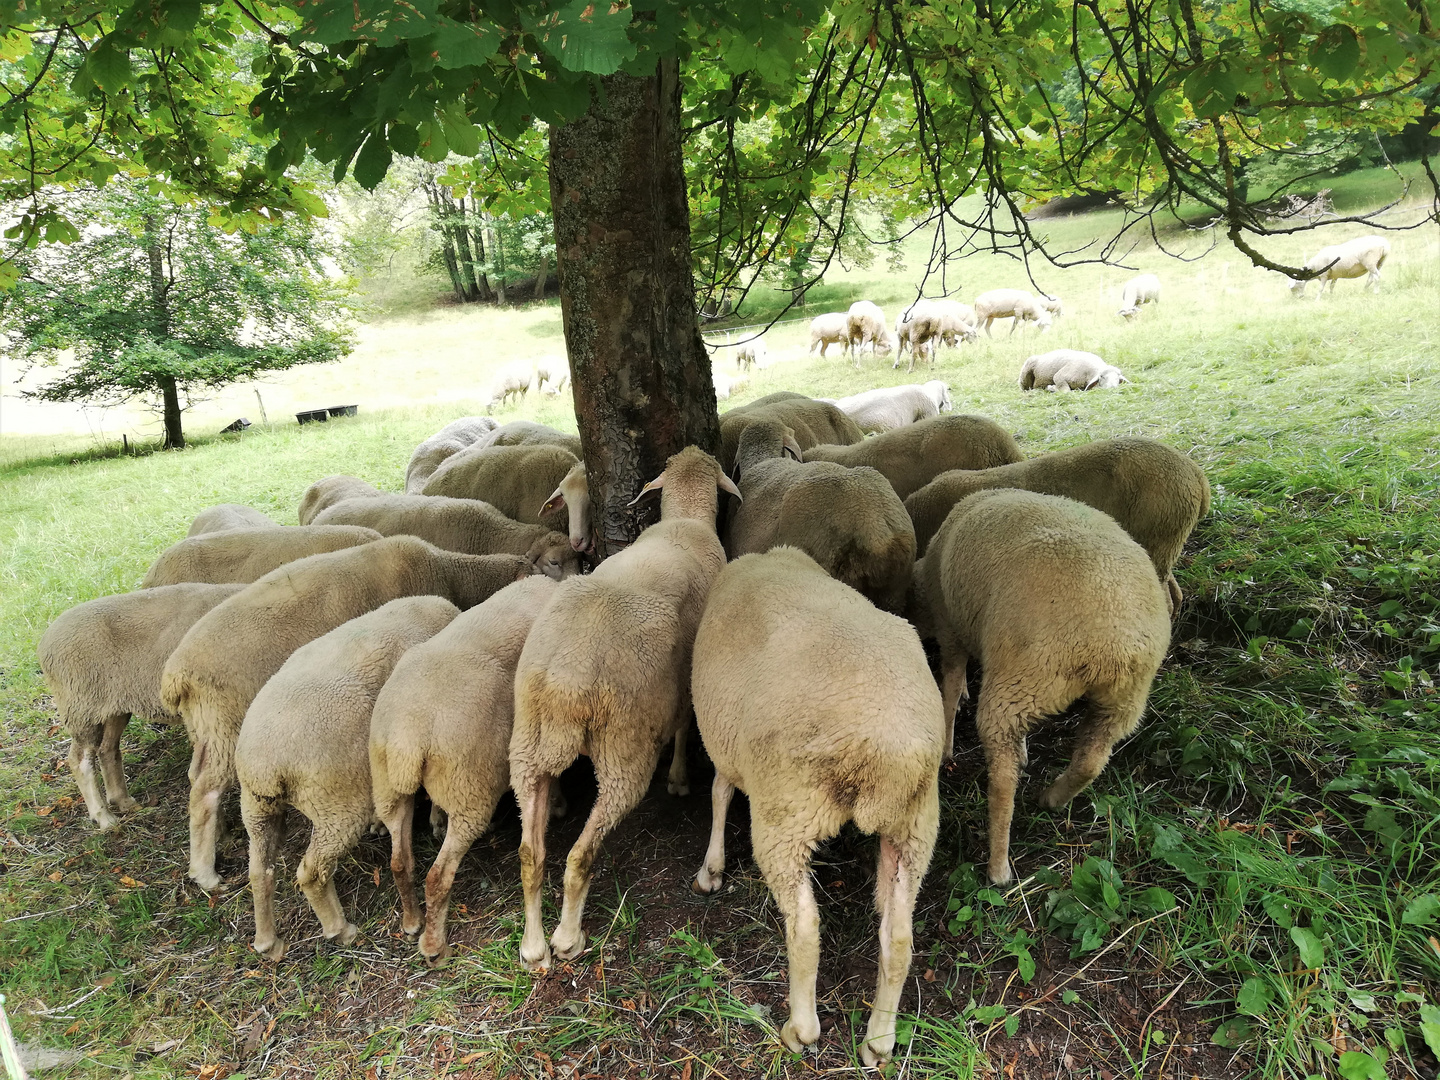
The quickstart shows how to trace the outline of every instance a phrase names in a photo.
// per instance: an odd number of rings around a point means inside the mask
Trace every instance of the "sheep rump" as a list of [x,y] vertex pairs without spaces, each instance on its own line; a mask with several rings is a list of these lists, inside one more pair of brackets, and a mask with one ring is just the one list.
[[276,568],[301,558],[360,545],[379,539],[380,533],[370,528],[316,523],[304,526],[247,528],[186,538],[169,547],[157,557],[142,581],[141,589],[186,582],[218,584],[233,583],[252,583]]

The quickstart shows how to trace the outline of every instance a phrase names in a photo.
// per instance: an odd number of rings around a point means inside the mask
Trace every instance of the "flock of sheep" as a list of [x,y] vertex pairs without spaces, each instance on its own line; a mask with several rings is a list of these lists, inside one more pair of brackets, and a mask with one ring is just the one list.
[[[190,741],[190,877],[214,890],[223,793],[239,784],[259,953],[284,957],[274,918],[275,870],[287,807],[302,811],[313,830],[296,878],[330,940],[356,938],[334,886],[337,863],[370,828],[388,829],[403,926],[430,962],[446,954],[446,915],[456,868],[508,789],[519,800],[525,921],[520,960],[536,971],[584,951],[582,913],[602,838],[641,800],[668,744],[670,792],[688,792],[686,742],[693,715],[715,771],[711,841],[693,888],[714,893],[723,882],[725,812],[736,788],[749,795],[754,856],[786,920],[791,1014],[780,1035],[792,1050],[817,1041],[818,912],[810,880],[810,853],[848,821],[881,838],[876,900],[881,916],[879,980],[862,1055],[872,1065],[891,1056],[900,990],[910,963],[912,908],[936,841],[939,767],[952,750],[954,715],[971,657],[983,667],[977,726],[989,769],[990,878],[1011,880],[1008,837],[1027,732],[1081,697],[1089,701],[1070,765],[1040,798],[1047,807],[1065,803],[1100,773],[1114,743],[1137,725],[1181,596],[1171,569],[1210,498],[1205,474],[1185,455],[1147,438],[1111,439],[1026,459],[1009,433],[983,416],[953,415],[944,382],[871,391],[835,403],[779,392],[724,414],[718,458],[689,446],[635,496],[659,492],[661,517],[632,545],[583,574],[582,556],[593,549],[591,510],[578,438],[538,424],[463,417],[416,447],[401,493],[386,493],[353,476],[325,476],[306,490],[293,527],[234,503],[201,512],[186,537],[159,554],[138,591],[87,601],[58,616],[39,642],[39,660],[71,743],[69,762],[91,817],[105,830],[132,809],[118,747],[130,715],[183,724]],[[541,922],[547,821],[563,811],[555,779],[582,753],[593,761],[599,795],[566,862],[561,920],[548,942]],[[421,787],[443,844],[418,898],[411,831]],[[940,676],[932,676],[921,639],[938,643]]]

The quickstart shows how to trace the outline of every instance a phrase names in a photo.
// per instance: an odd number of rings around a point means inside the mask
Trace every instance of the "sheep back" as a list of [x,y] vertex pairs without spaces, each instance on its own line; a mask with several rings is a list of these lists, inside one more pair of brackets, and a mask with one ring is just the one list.
[[423,490],[424,484],[443,461],[478,441],[497,426],[497,422],[488,416],[469,416],[455,420],[419,444],[413,452],[406,470],[405,493],[418,494]]
[[581,445],[579,437],[536,422],[517,420],[496,427],[478,441],[480,446],[504,446],[543,445],[558,446],[568,451],[578,459],[582,456]]
[[298,520],[300,525],[310,525],[319,513],[328,507],[344,499],[380,495],[379,489],[359,478],[343,474],[335,474],[314,482],[305,492],[298,508]]
[[542,522],[539,511],[579,459],[561,446],[523,444],[511,446],[475,446],[452,456],[437,469],[424,488],[424,494],[474,499],[490,503],[508,517],[526,524],[549,524],[559,518],[554,516]]
[[194,519],[187,532],[189,537],[245,528],[278,528],[279,524],[260,511],[243,504],[225,503],[201,511]]
[[731,410],[721,417],[721,467],[727,474],[732,470],[739,440],[746,426],[757,420],[774,420],[791,429],[796,442],[802,450],[822,444],[848,445],[859,441],[865,436],[857,424],[835,405],[787,392],[780,392]]
[[280,566],[316,554],[331,552],[368,543],[381,537],[376,530],[349,525],[319,523],[305,526],[246,528],[186,538],[166,549],[153,563],[142,582],[141,589],[184,582],[213,583],[251,583]]
[[849,446],[820,445],[805,451],[805,461],[829,461],[849,467],[869,466],[884,475],[899,498],[904,499],[943,472],[956,469],[972,470],[989,468],[1020,461],[1024,456],[1013,437],[995,422],[980,416],[960,414],[948,416],[935,416],[895,430],[881,433]]

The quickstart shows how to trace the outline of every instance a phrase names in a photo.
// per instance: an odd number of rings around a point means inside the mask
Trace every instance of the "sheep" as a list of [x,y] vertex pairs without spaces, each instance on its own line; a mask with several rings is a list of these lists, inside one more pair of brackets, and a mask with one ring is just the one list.
[[865,436],[860,427],[834,403],[821,401],[789,392],[778,392],[731,410],[722,416],[720,422],[722,448],[720,460],[723,469],[729,473],[733,465],[740,437],[747,425],[758,420],[776,420],[791,430],[795,442],[801,450],[823,444],[846,445],[858,442]]
[[736,366],[743,372],[753,367],[763,368],[767,366],[768,348],[763,337],[757,337],[739,344],[736,350]]
[[514,677],[522,647],[537,616],[555,595],[555,582],[535,576],[508,586],[459,617],[432,639],[411,649],[399,662],[376,701],[370,728],[369,759],[376,814],[392,836],[391,865],[402,906],[402,931],[419,935],[422,928],[414,881],[414,858],[411,840],[415,792],[423,785],[433,804],[448,813],[449,823],[442,847],[425,880],[425,915],[418,950],[427,961],[436,962],[445,955],[448,901],[456,870],[474,841],[487,829],[499,798],[510,788],[509,749],[514,717]]
[[345,499],[377,496],[382,493],[370,483],[353,476],[337,474],[322,478],[314,483],[305,491],[298,509],[298,520],[300,525],[309,525],[325,509]]
[[1011,335],[1022,322],[1034,322],[1042,332],[1048,331],[1052,324],[1052,316],[1045,304],[1027,291],[1015,289],[998,289],[985,292],[976,297],[973,305],[977,328],[983,325],[987,337],[991,336],[991,324],[998,318],[1012,318]]
[[1117,368],[1108,364],[1096,354],[1070,349],[1060,349],[1029,357],[1022,367],[1019,382],[1020,388],[1026,391],[1043,387],[1051,391],[1089,390],[1095,388],[1116,388],[1121,383],[1129,382]]
[[1024,457],[1013,437],[997,424],[985,417],[970,415],[953,415],[932,417],[849,446],[817,446],[804,451],[803,461],[829,461],[849,467],[869,466],[884,475],[899,498],[903,499],[942,473],[953,469],[976,470],[1018,462]]
[[528,524],[542,524],[542,507],[579,462],[574,454],[558,445],[516,445],[476,446],[453,456],[439,468],[427,483],[423,494],[477,499],[490,503],[511,519]]
[[510,553],[524,555],[536,564],[542,573],[556,580],[580,571],[579,561],[567,537],[543,525],[525,525],[508,518],[492,505],[475,500],[435,496],[388,494],[380,497],[347,500],[325,510],[317,520],[317,524],[362,525],[382,535],[413,535],[443,549],[475,555]]
[[[918,300],[908,311],[905,326],[908,332],[911,356],[908,370],[912,372],[919,349],[926,349],[932,364],[934,360],[935,343],[939,340],[952,347],[960,340],[973,340],[979,335],[973,324],[975,315],[970,307],[953,300]],[[901,358],[898,351],[891,369],[898,368]]]
[[1117,314],[1129,321],[1133,319],[1144,304],[1158,304],[1160,297],[1160,281],[1155,274],[1142,274],[1132,278],[1125,283],[1122,290],[1121,307]]
[[1058,297],[1052,296],[1045,294],[1041,294],[1037,299],[1043,308],[1054,318],[1058,318],[1062,316],[1064,312],[1062,300]]
[[207,583],[251,583],[280,566],[311,555],[357,546],[379,539],[380,532],[347,524],[316,524],[303,526],[248,528],[186,538],[164,550],[150,567],[141,583],[141,589],[186,582]]
[[251,507],[241,504],[225,503],[206,509],[195,517],[187,533],[188,537],[201,536],[236,529],[259,528],[278,528],[279,524],[263,513]]
[[523,399],[528,392],[534,377],[532,371],[526,366],[514,365],[497,373],[491,385],[491,394],[489,402],[489,409],[496,410],[507,404],[511,398]]
[[372,714],[377,697],[403,653],[444,629],[459,613],[455,605],[438,596],[413,596],[392,600],[373,611],[350,620],[297,649],[257,693],[244,718],[235,746],[235,768],[239,785],[242,818],[249,837],[249,878],[255,917],[254,951],[278,963],[284,956],[286,943],[277,936],[274,915],[275,863],[282,840],[287,806],[294,806],[311,821],[311,839],[297,873],[297,883],[319,919],[325,939],[352,944],[359,929],[347,920],[333,878],[338,862],[366,832],[373,816],[368,747]]
[[407,494],[420,494],[425,483],[444,460],[475,443],[497,427],[496,421],[487,416],[469,416],[455,420],[419,444],[412,454],[407,466],[404,490]]
[[1159,580],[1165,584],[1172,613],[1181,605],[1183,595],[1171,571],[1197,521],[1210,511],[1210,487],[1203,470],[1182,453],[1152,439],[1129,437],[1098,441],[1008,465],[971,472],[945,472],[904,500],[915,529],[918,548],[922,554],[955,503],[976,491],[991,488],[1017,488],[1075,499],[1112,516],[1150,555]]
[[595,533],[591,512],[592,507],[585,464],[581,462],[572,467],[539,511],[542,518],[565,509],[568,515],[569,542],[573,551],[590,553],[594,551]]
[[894,347],[894,341],[890,337],[884,311],[871,301],[861,300],[852,304],[847,313],[847,334],[848,348],[859,367],[859,355],[866,345],[870,346],[872,354]]
[[549,396],[558,396],[569,383],[571,378],[568,360],[563,357],[551,356],[537,361],[535,368],[536,388]]
[[1082,696],[1089,699],[1089,713],[1080,726],[1069,767],[1040,795],[1040,805],[1054,809],[1067,803],[1101,772],[1116,741],[1133,731],[1142,715],[1152,681],[1169,645],[1170,627],[1164,592],[1144,550],[1108,515],[1071,499],[1021,490],[989,490],[966,498],[950,512],[916,568],[914,620],[938,640],[946,725],[945,756],[952,754],[955,707],[967,693],[965,675],[968,659],[975,656],[983,672],[976,725],[989,772],[989,876],[995,884],[1011,881],[1008,841],[1019,769],[1027,763],[1025,738],[1044,718],[1059,713]]
[[[715,531],[719,489],[739,493],[712,457],[692,445],[669,457],[665,469],[640,492],[661,490],[661,518],[627,548],[603,561],[593,573],[564,582],[535,622],[522,650],[515,679],[515,719],[509,754],[511,781],[521,809],[522,837],[519,854],[525,905],[525,925],[520,948],[521,961],[532,970],[548,969],[553,951],[563,960],[574,959],[586,945],[581,919],[593,861],[603,838],[642,798],[666,740],[677,740],[670,773],[670,790],[685,792],[683,741],[688,710],[691,647],[711,583],[725,563],[725,554]],[[591,756],[600,789],[584,830],[568,856],[561,922],[547,945],[541,914],[550,783],[582,752]]]
[[799,550],[782,547],[731,562],[715,582],[696,638],[692,679],[695,710],[702,738],[716,768],[710,844],[693,886],[697,893],[714,893],[722,885],[726,812],[736,787],[749,796],[753,854],[785,919],[791,1012],[779,1035],[797,1053],[820,1038],[814,995],[819,956],[819,916],[810,881],[810,856],[816,845],[835,836],[847,821],[880,838],[875,899],[880,918],[880,960],[872,1011],[860,1055],[869,1067],[889,1061],[895,1043],[895,1015],[911,957],[913,906],[932,855],[938,826],[938,776],[945,726],[940,695],[915,631],[901,619],[878,611],[850,588],[828,579],[821,567]]
[[852,468],[826,461],[800,462],[783,456],[789,432],[776,421],[759,421],[748,426],[741,438],[734,465],[743,500],[731,515],[725,533],[725,549],[730,558],[787,544],[805,551],[838,580],[845,582],[885,609],[897,612],[903,608],[915,554],[914,529],[901,501],[882,473],[864,466]]
[[[1304,264],[1306,270],[1319,272],[1316,278],[1320,283],[1317,299],[1323,296],[1327,286],[1332,293],[1338,279],[1366,276],[1368,286],[1378,292],[1380,271],[1390,253],[1390,243],[1383,237],[1371,234],[1322,248]],[[1296,298],[1303,297],[1310,279],[1294,279],[1289,287]]]
[[296,649],[351,619],[400,597],[430,594],[443,596],[463,608],[474,606],[510,582],[535,571],[522,555],[475,556],[446,552],[410,535],[384,538],[363,546],[305,558],[271,572],[213,609],[191,627],[167,661],[162,678],[162,699],[167,709],[182,716],[193,747],[190,771],[190,876],[208,891],[220,885],[214,866],[219,803],[222,793],[234,782],[234,744],[246,711],[260,689]]
[[849,318],[847,312],[829,312],[813,318],[810,324],[810,353],[814,353],[818,346],[820,355],[823,359],[830,344],[840,344],[843,352],[849,349]]
[[861,431],[868,433],[889,431],[936,415],[953,408],[948,385],[939,379],[922,384],[879,388],[841,399],[836,403],[838,408],[855,422]]
[[[168,657],[191,626],[216,605],[245,588],[244,584],[192,584],[186,583],[97,598],[68,609],[55,619],[40,638],[37,650],[40,666],[58,712],[59,722],[70,733],[69,768],[80,789],[89,816],[103,832],[120,825],[110,808],[126,814],[139,808],[127,790],[119,742],[132,715],[164,723],[179,723],[180,717],[166,708],[161,698],[161,674]],[[96,772],[97,757],[106,792],[102,795]]]
[[582,456],[579,436],[566,433],[546,425],[528,421],[518,420],[509,422],[494,429],[477,442],[477,447],[535,445],[550,445],[562,447],[578,458]]
[[717,402],[728,400],[731,396],[747,388],[750,383],[750,377],[748,373],[743,373],[731,376],[721,372],[712,373]]

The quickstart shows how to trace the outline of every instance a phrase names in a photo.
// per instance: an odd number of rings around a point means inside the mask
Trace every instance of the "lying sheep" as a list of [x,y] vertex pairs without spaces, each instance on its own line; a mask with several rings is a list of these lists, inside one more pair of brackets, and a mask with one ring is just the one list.
[[496,375],[491,385],[491,394],[488,407],[494,411],[504,406],[513,398],[523,400],[530,388],[533,378],[533,373],[528,367],[516,365],[503,370]]
[[820,355],[823,359],[831,344],[839,344],[844,352],[849,349],[849,318],[847,312],[831,312],[815,317],[810,324],[810,353],[815,353],[818,347]]
[[1017,488],[1071,498],[1109,514],[1150,554],[1155,571],[1168,592],[1172,614],[1184,598],[1171,571],[1197,521],[1210,510],[1210,487],[1203,471],[1183,453],[1147,438],[1131,437],[1098,441],[1008,465],[972,472],[945,472],[904,500],[914,525],[918,547],[922,554],[953,506],[971,493],[990,488]]
[[386,494],[380,497],[347,500],[327,509],[317,519],[317,524],[365,526],[381,536],[414,535],[440,548],[473,555],[508,554],[524,555],[545,575],[556,580],[580,571],[579,561],[567,537],[542,525],[526,525],[510,519],[486,502],[437,496]]
[[743,371],[747,371],[753,367],[767,367],[768,350],[763,337],[756,337],[739,345],[736,349],[736,366]]
[[243,718],[258,691],[296,649],[350,620],[401,597],[427,594],[445,597],[463,608],[476,605],[510,582],[532,573],[534,568],[524,557],[512,555],[473,556],[443,551],[413,536],[386,537],[363,546],[306,558],[271,572],[213,609],[190,628],[166,663],[162,679],[162,700],[169,712],[181,714],[194,749],[190,769],[190,876],[208,891],[220,885],[214,866],[220,796],[234,781],[234,746]]
[[722,448],[720,460],[723,469],[728,473],[732,468],[740,437],[748,424],[760,420],[775,420],[791,430],[795,443],[802,450],[822,444],[849,445],[863,439],[862,429],[844,412],[833,403],[820,401],[788,392],[779,392],[731,410],[722,416],[720,422]]
[[903,499],[942,473],[954,469],[973,470],[990,468],[1023,460],[1024,456],[1012,436],[997,424],[985,417],[970,415],[932,417],[848,446],[818,446],[804,451],[803,461],[828,461],[849,467],[869,466],[884,475],[899,498]]
[[560,446],[541,444],[475,446],[450,458],[435,473],[425,487],[424,494],[476,499],[490,503],[507,516],[526,524],[542,524],[542,507],[579,462],[575,455]]
[[297,883],[319,919],[325,938],[349,945],[359,929],[347,920],[333,879],[338,862],[366,832],[373,816],[368,746],[372,714],[377,697],[403,653],[444,629],[460,612],[451,602],[436,596],[413,596],[391,601],[369,613],[350,620],[296,650],[257,693],[246,714],[234,749],[242,816],[249,838],[249,876],[256,926],[253,949],[274,962],[283,959],[286,943],[277,937],[274,913],[275,865],[283,837],[286,808],[293,805],[311,821],[311,839],[297,873]]
[[509,422],[494,429],[477,442],[477,447],[536,445],[558,446],[570,452],[577,458],[581,458],[581,444],[578,436],[566,433],[547,425],[529,421],[519,420]]
[[[1317,299],[1323,296],[1327,286],[1332,293],[1338,280],[1366,276],[1368,286],[1378,292],[1380,271],[1390,253],[1390,243],[1383,237],[1372,234],[1322,248],[1304,264],[1306,270],[1321,271],[1316,278],[1320,283]],[[1304,295],[1310,279],[1294,279],[1291,284],[1292,294],[1298,298]]]
[[514,717],[514,677],[522,647],[537,616],[555,595],[555,582],[533,576],[502,589],[485,602],[459,616],[432,639],[411,649],[398,663],[375,703],[369,738],[370,770],[376,813],[393,840],[391,865],[402,905],[402,929],[409,935],[421,933],[422,922],[416,897],[411,839],[415,794],[422,784],[433,804],[449,815],[443,845],[425,880],[425,916],[418,951],[431,962],[444,956],[449,895],[456,871],[470,847],[486,831],[499,799],[510,789],[509,749]]
[[934,416],[953,408],[948,385],[939,379],[922,384],[879,388],[841,399],[835,405],[852,419],[863,432],[868,433],[889,431]]
[[1138,314],[1141,307],[1147,304],[1158,304],[1160,297],[1160,281],[1155,274],[1142,274],[1128,280],[1123,287],[1121,307],[1117,313],[1128,321],[1133,319]]
[[[724,564],[726,556],[715,531],[719,489],[737,493],[714,459],[692,445],[669,458],[664,471],[641,491],[661,490],[661,519],[625,549],[602,562],[592,574],[564,582],[534,624],[521,654],[515,681],[515,721],[510,747],[510,770],[522,817],[520,860],[525,902],[525,926],[520,948],[521,960],[532,970],[549,968],[552,947],[561,960],[574,959],[586,945],[581,920],[592,864],[604,836],[637,804],[648,786],[664,742],[677,740],[670,776],[671,791],[684,792],[683,735],[688,716],[691,647],[711,583]],[[567,861],[563,907],[558,928],[547,946],[541,911],[550,784],[582,753],[590,755],[599,789],[591,814]]]
[[[70,735],[69,768],[81,791],[90,818],[105,832],[120,824],[109,807],[124,813],[139,809],[127,790],[119,743],[131,715],[164,723],[179,723],[180,717],[166,708],[161,698],[161,674],[168,657],[191,626],[215,606],[243,589],[244,585],[178,584],[99,598],[72,607],[55,619],[40,638],[36,653],[62,725]],[[102,795],[96,772],[97,757],[106,792]]]
[[277,528],[279,524],[263,513],[247,505],[228,503],[206,509],[196,516],[186,535],[192,537],[237,529],[256,528]]
[[407,467],[404,491],[408,494],[419,494],[429,478],[444,460],[474,444],[497,427],[496,421],[487,416],[469,416],[455,420],[419,444],[412,454]]
[[1129,382],[1118,369],[1108,364],[1096,354],[1070,349],[1061,349],[1029,357],[1022,367],[1019,382],[1021,390],[1045,388],[1051,391],[1089,390],[1095,388],[1116,388],[1121,383]]
[[1090,709],[1077,735],[1069,766],[1039,798],[1048,809],[1065,805],[1101,772],[1116,741],[1134,730],[1143,712],[1150,687],[1170,641],[1165,595],[1145,553],[1109,516],[1074,500],[1015,489],[973,494],[954,507],[916,568],[914,622],[934,634],[940,649],[947,758],[952,751],[954,712],[960,698],[967,696],[965,667],[972,656],[983,671],[976,724],[989,772],[989,876],[996,884],[1011,881],[1008,842],[1019,770],[1027,763],[1026,737],[1041,721],[1087,696]]
[[305,526],[248,528],[186,538],[164,550],[151,566],[141,583],[141,589],[186,582],[207,583],[251,583],[278,567],[302,558],[368,543],[381,537],[377,531],[348,524],[315,524]]
[[382,493],[377,488],[365,481],[353,476],[339,474],[326,477],[310,485],[305,492],[298,509],[298,520],[300,525],[309,525],[325,509],[345,499],[377,496]]
[[882,474],[868,467],[849,468],[826,461],[800,462],[784,456],[788,431],[776,421],[759,421],[745,428],[736,456],[735,470],[743,500],[730,516],[725,535],[725,550],[731,559],[787,544],[810,554],[830,575],[856,589],[879,606],[896,613],[904,608],[915,552],[913,527],[898,496]]
[[973,305],[977,328],[983,326],[987,337],[991,336],[991,324],[998,318],[1012,318],[1011,335],[1024,322],[1034,322],[1043,333],[1052,326],[1052,316],[1045,304],[1027,291],[1015,289],[997,289],[985,292],[976,297]]
[[852,304],[847,313],[847,339],[849,352],[853,355],[858,367],[860,354],[868,344],[872,355],[893,346],[883,310],[871,301],[861,300]]
[[693,885],[698,893],[716,893],[722,884],[726,813],[736,787],[750,797],[752,852],[785,919],[791,1012],[779,1035],[789,1049],[799,1052],[821,1035],[814,997],[820,945],[818,912],[811,881],[811,852],[849,822],[880,837],[875,902],[880,915],[880,962],[871,1016],[860,1054],[868,1067],[890,1060],[895,1040],[895,1014],[910,963],[914,902],[932,855],[938,824],[938,773],[945,727],[940,698],[915,630],[899,618],[879,612],[853,590],[829,579],[819,565],[798,550],[782,547],[763,555],[748,555],[728,565],[715,582],[696,638],[692,677],[696,718],[717,772],[712,789],[713,818],[709,848]]

